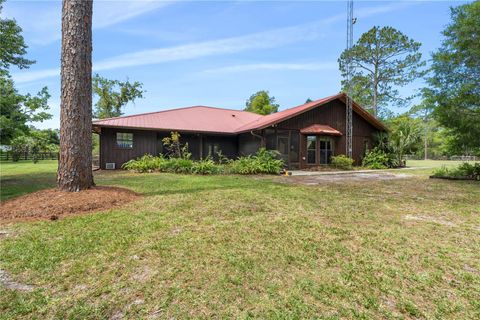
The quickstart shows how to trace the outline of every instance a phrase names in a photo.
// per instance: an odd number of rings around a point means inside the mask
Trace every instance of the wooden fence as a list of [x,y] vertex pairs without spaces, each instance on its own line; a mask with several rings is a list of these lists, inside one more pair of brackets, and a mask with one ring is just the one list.
[[[3,161],[13,161],[14,157],[16,156],[18,160],[33,160],[34,156],[33,152],[18,152],[15,154],[11,151],[0,151],[0,160]],[[58,152],[39,152],[35,154],[36,158],[39,160],[57,160],[59,156]]]

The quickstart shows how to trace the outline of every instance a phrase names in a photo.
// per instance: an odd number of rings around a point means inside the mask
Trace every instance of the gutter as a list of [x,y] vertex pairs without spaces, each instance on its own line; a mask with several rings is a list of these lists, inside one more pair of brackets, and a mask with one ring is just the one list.
[[254,134],[254,130],[251,130],[250,133],[251,135],[260,139],[261,147],[264,147],[264,137],[259,135],[255,133]]

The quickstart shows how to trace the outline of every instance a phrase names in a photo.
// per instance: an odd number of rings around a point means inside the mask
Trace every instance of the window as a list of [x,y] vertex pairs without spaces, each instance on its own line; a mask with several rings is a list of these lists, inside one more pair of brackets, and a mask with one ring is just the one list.
[[118,148],[122,148],[129,149],[133,148],[133,133],[125,133],[117,132],[116,135],[116,145]]
[[207,143],[208,156],[212,158],[216,158],[217,157],[220,150],[219,144],[215,143]]
[[316,148],[317,142],[316,144],[317,137],[315,136],[307,136],[307,163],[310,164],[315,164],[316,162]]

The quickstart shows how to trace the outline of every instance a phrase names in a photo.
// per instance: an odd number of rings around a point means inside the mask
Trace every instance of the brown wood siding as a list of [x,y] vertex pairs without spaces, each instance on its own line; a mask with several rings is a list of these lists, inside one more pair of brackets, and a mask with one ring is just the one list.
[[[116,128],[102,128],[100,136],[100,167],[105,170],[105,163],[115,163],[117,169],[121,168],[121,165],[129,160],[140,157],[146,154],[157,155],[165,152],[162,142],[162,138],[170,136],[170,132],[165,131],[161,132],[142,130],[135,130]],[[201,141],[203,138],[203,157],[205,158],[208,154],[208,145],[211,143],[218,144],[222,154],[228,158],[236,158],[238,155],[238,136],[205,135],[185,133],[180,133],[181,137],[180,139],[182,144],[187,143],[189,151],[192,155],[192,159],[198,160],[202,156],[200,149],[202,145]],[[129,149],[116,147],[116,132],[133,133],[133,148]]]
[[224,156],[231,159],[235,159],[238,155],[238,136],[230,136],[211,135],[207,136],[204,136],[203,141],[203,153],[204,157],[208,156],[208,148],[209,144],[218,144],[221,151]]
[[[276,126],[277,130],[284,129],[292,130],[299,132],[303,128],[313,124],[325,124],[343,133],[341,137],[333,137],[334,146],[333,155],[346,154],[345,128],[346,124],[346,115],[345,104],[338,99],[327,104],[306,112],[297,116],[279,123]],[[372,135],[378,130],[363,118],[354,112],[353,119],[353,148],[352,152],[356,165],[361,165],[361,160],[364,154],[364,141],[368,140],[370,145],[372,145]],[[303,159],[306,155],[306,143],[305,136],[302,135],[300,142],[300,167],[309,167]]]
[[[180,141],[182,145],[189,143],[188,144],[188,150],[191,154],[192,159],[196,160],[200,159],[200,142],[201,136],[200,134],[180,133]],[[171,137],[171,132],[163,131],[157,133],[157,137],[158,153],[166,154],[168,150],[167,151],[163,145],[162,140],[167,137]]]
[[[100,165],[102,169],[105,169],[105,163],[115,163],[117,168],[121,168],[121,165],[131,159],[143,156],[145,154],[157,155],[157,137],[156,132],[152,131],[134,130],[115,128],[102,128],[100,136]],[[116,133],[118,132],[133,133],[133,148],[129,149],[123,148],[118,148],[116,145]]]
[[[186,133],[180,132],[182,143],[188,142],[190,151],[193,159],[199,159],[208,155],[208,147],[210,143],[217,144],[225,157],[231,158],[255,153],[260,146],[276,149],[278,136],[289,137],[289,147],[291,151],[292,136],[299,136],[299,163],[296,157],[290,156],[288,162],[290,166],[303,168],[308,167],[304,158],[306,154],[306,136],[299,133],[301,129],[313,124],[325,124],[345,134],[345,104],[338,99],[329,103],[279,123],[271,128],[255,132],[265,138],[261,141],[249,133],[241,134],[237,136],[223,135],[209,135]],[[100,158],[101,168],[104,169],[107,162],[115,162],[118,169],[126,161],[148,154],[156,155],[163,152],[161,139],[170,135],[170,132],[161,132],[142,130],[133,130],[117,128],[102,128],[100,136]],[[365,141],[372,145],[372,135],[378,130],[360,116],[354,112],[353,123],[353,156],[356,165],[361,165],[361,160],[365,151]],[[116,148],[116,132],[124,132],[133,133],[133,149]],[[334,155],[345,154],[345,135],[338,137],[332,137]]]

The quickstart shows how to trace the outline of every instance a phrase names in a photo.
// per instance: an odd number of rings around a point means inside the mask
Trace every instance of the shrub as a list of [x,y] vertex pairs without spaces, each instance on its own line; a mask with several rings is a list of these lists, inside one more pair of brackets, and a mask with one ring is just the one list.
[[229,172],[239,174],[277,174],[283,169],[284,165],[283,160],[277,159],[278,153],[277,151],[267,150],[265,148],[261,148],[255,155],[249,156],[241,157],[234,161],[231,161],[229,165]]
[[331,165],[336,168],[344,170],[349,170],[353,169],[353,165],[354,161],[353,159],[348,157],[345,155],[339,155],[337,156],[332,156],[331,159]]
[[364,157],[362,161],[362,165],[369,168],[374,169],[385,169],[389,167],[389,158],[387,154],[385,152],[378,148],[374,148],[374,149],[368,151]]
[[203,160],[193,162],[193,165],[191,169],[191,172],[195,174],[200,174],[204,175],[211,174],[217,174],[222,173],[223,169],[222,165],[217,165],[212,159],[208,158]]
[[167,160],[161,156],[157,157],[147,154],[139,158],[130,160],[123,164],[122,167],[123,169],[130,170],[138,172],[146,172],[159,171],[160,169]]
[[180,139],[181,135],[177,132],[171,132],[170,136],[162,139],[162,142],[164,146],[167,151],[167,156],[173,158],[179,158],[188,159],[191,157],[191,153],[188,150],[188,143],[183,144],[182,146]]
[[180,173],[186,173],[184,174],[191,173],[191,172],[193,165],[193,161],[189,159],[179,158],[170,158],[165,161],[166,162],[161,163],[161,168],[160,166],[159,171],[165,172]]
[[441,168],[434,170],[433,176],[438,177],[466,177],[475,179],[480,181],[480,163],[470,164],[466,162],[455,168],[449,169],[443,165]]
[[439,168],[434,170],[433,175],[433,176],[438,177],[445,177],[450,175],[450,173],[449,169],[447,169],[445,165],[444,165]]
[[373,148],[367,152],[362,161],[362,166],[372,169],[379,169],[394,168],[400,165],[396,159],[395,155],[391,153],[387,153],[387,152],[378,148]]
[[456,169],[458,170],[461,176],[465,176],[473,178],[480,180],[480,163],[474,163],[473,165],[469,163],[465,162],[464,162]]
[[157,157],[149,155],[145,155],[139,158],[131,160],[122,165],[123,169],[139,172],[150,172],[157,171],[161,172],[182,173],[187,174],[191,173],[196,174],[220,174],[226,172],[241,174],[278,174],[283,167],[284,162],[276,158],[278,153],[274,151],[268,151],[264,149],[260,149],[254,156],[241,157],[236,160],[229,160],[227,165],[217,164],[210,158],[198,161],[195,161],[188,158],[165,158],[161,155]]

